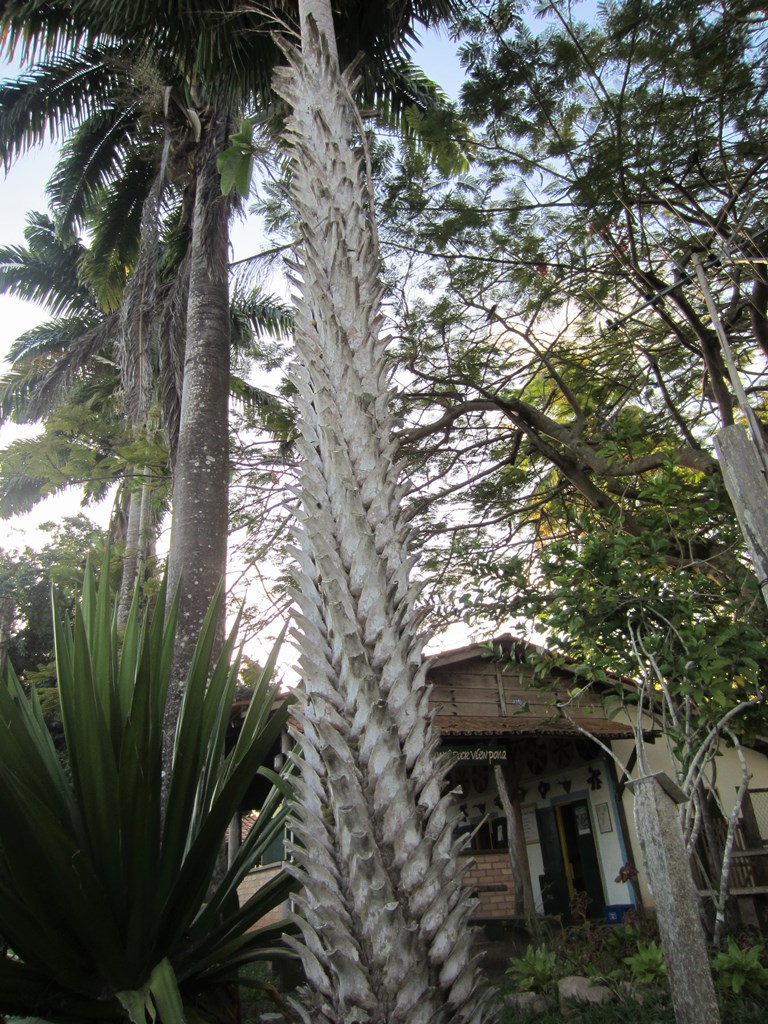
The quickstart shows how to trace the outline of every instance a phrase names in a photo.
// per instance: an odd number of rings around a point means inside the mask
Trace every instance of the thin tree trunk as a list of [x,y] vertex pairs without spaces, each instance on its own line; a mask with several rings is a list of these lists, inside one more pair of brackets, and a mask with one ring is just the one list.
[[296,1007],[304,1021],[320,1024],[355,1021],[419,1024],[482,1020],[484,1000],[478,996],[468,919],[473,903],[463,888],[454,830],[457,811],[445,788],[445,763],[431,728],[414,589],[410,584],[406,526],[400,510],[384,343],[380,337],[380,266],[370,188],[359,153],[363,135],[347,75],[340,76],[335,54],[317,28],[331,23],[329,2],[301,2],[302,53],[284,44],[290,67],[277,74],[276,87],[294,109],[286,135],[293,154],[292,200],[302,228],[301,262],[294,267],[297,293],[295,381],[299,391],[302,467],[299,623],[303,683],[299,719],[301,750],[291,867],[305,888],[297,921],[304,940],[297,944],[308,982]]
[[152,539],[151,526],[149,519],[150,511],[149,487],[146,468],[135,468],[136,478],[141,480],[140,489],[134,479],[129,499],[128,516],[122,570],[121,585],[117,611],[117,626],[124,627],[127,620],[136,587],[140,585],[144,575],[149,547]]
[[731,730],[727,728],[726,733],[733,745],[739,760],[742,776],[733,807],[728,818],[727,829],[723,852],[719,883],[719,889],[713,938],[713,946],[718,950],[723,940],[723,933],[728,925],[735,922],[737,916],[730,894],[730,876],[732,861],[732,854],[738,828],[742,815],[742,811],[752,777],[738,736]]
[[[199,151],[192,233],[186,343],[178,445],[173,472],[173,510],[168,575],[170,593],[181,592],[180,614],[164,728],[164,764],[170,763],[183,683],[201,626],[215,589],[226,573],[228,514],[228,409],[230,362],[228,273],[230,201],[221,195],[216,157],[226,139],[228,117],[221,111],[212,111]],[[223,637],[223,617],[219,633]]]
[[117,618],[118,626],[124,626],[127,620],[136,583],[138,557],[140,540],[141,496],[133,485],[129,497],[127,524],[122,567],[121,587],[117,611]]
[[[15,604],[12,598],[5,596],[0,596],[0,682],[3,678],[6,670],[8,650],[10,646],[13,634],[13,624],[15,612]],[[0,947],[2,944],[2,939],[0,939]]]

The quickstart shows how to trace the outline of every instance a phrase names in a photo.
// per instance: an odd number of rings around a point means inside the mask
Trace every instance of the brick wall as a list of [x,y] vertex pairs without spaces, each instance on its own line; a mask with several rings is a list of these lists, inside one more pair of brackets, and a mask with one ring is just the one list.
[[495,919],[500,920],[511,918],[515,915],[514,884],[508,851],[504,850],[497,852],[474,852],[472,856],[475,862],[464,877],[464,884],[475,890],[479,903],[472,917],[479,920]]
[[[472,854],[475,862],[464,877],[464,885],[475,890],[479,902],[472,919],[485,920],[491,919],[504,920],[515,916],[514,885],[508,851],[494,852],[476,852]],[[238,893],[241,905],[257,890],[277,875],[281,865],[277,864],[257,868],[250,872],[239,888]],[[284,904],[273,910],[258,922],[255,927],[262,927],[283,919],[288,907]]]

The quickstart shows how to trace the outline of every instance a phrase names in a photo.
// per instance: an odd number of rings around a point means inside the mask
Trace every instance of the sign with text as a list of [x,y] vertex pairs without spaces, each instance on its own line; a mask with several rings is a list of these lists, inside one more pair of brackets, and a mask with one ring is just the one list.
[[504,746],[490,747],[486,745],[472,747],[443,747],[445,751],[454,757],[459,764],[502,764],[507,762],[507,750]]

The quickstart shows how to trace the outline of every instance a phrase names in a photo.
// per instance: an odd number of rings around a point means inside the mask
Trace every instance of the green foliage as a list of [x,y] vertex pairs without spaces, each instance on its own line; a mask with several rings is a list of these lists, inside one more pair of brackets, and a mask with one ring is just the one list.
[[414,105],[405,110],[401,124],[401,129],[404,135],[431,160],[442,175],[450,177],[465,173],[470,169],[474,146],[468,127],[461,121],[454,107],[445,103],[441,106],[433,109],[421,109]]
[[[615,926],[591,923],[569,927],[552,935],[541,949],[560,966],[551,972],[557,977],[572,975],[591,977],[614,990],[614,1001],[599,1005],[573,1005],[568,1007],[568,1019],[580,1024],[624,1024],[629,1016],[637,1024],[675,1024],[667,978],[657,940],[658,932],[653,918],[640,916],[635,924]],[[753,946],[742,950],[730,939],[728,948],[713,959],[723,1021],[738,1021],[742,1024],[763,1024],[768,1006],[768,986],[762,968],[763,946]],[[560,1006],[553,1006],[548,1010],[537,1007],[526,1014],[515,1005],[513,1009],[503,1003],[498,1018],[501,1024],[513,1024],[519,1020],[539,1024],[560,1024],[564,1015]],[[519,963],[528,966],[522,973],[523,978],[534,978],[534,955],[539,952],[530,948]],[[525,988],[513,982],[513,991],[553,991],[531,985]],[[639,990],[633,993],[632,982],[638,984]],[[500,993],[503,1001],[505,988],[502,982]],[[637,977],[629,969],[637,965]],[[626,984],[629,974],[633,974],[630,984]],[[545,959],[535,957],[543,965]],[[546,979],[546,970],[539,971]]]
[[242,197],[246,199],[249,193],[254,161],[253,133],[254,125],[253,119],[243,119],[238,132],[229,136],[231,145],[225,148],[216,158],[216,165],[221,177],[221,190],[223,195],[228,195],[233,188]]
[[557,981],[561,975],[557,955],[543,946],[536,947],[529,946],[522,957],[513,957],[505,973],[512,979],[517,990],[522,992],[529,991],[546,993],[554,989]]
[[729,938],[726,950],[719,952],[713,959],[712,964],[718,987],[736,995],[755,996],[764,995],[768,988],[768,967],[764,965],[765,949],[760,945],[754,945],[748,948],[741,949],[733,938]]
[[661,946],[657,942],[638,943],[636,952],[623,958],[623,962],[629,967],[633,981],[638,984],[645,985],[652,985],[657,984],[666,978],[667,970]]
[[[238,665],[230,666],[234,632],[211,673],[209,667],[222,596],[219,592],[205,621],[185,686],[164,813],[162,809],[162,728],[178,603],[167,609],[162,591],[153,610],[141,619],[136,596],[120,647],[105,574],[98,587],[89,568],[72,623],[55,622],[56,659],[69,773],[65,773],[48,733],[34,692],[27,696],[10,667],[0,690],[0,911],[4,935],[17,957],[0,961],[0,1012],[13,1015],[40,1014],[49,1019],[116,1019],[125,1007],[137,1024],[145,1022],[145,1009],[155,1007],[167,1024],[184,1020],[181,1004],[222,983],[236,981],[239,965],[279,954],[279,926],[250,929],[291,891],[292,882],[282,874],[238,908],[237,886],[284,826],[290,785],[263,765],[287,718],[287,701],[272,712],[276,691],[270,681],[276,650],[261,677],[234,749],[223,755]],[[274,784],[254,827],[222,878],[216,872],[222,841],[232,816],[257,772]]]
[[102,561],[105,545],[104,533],[83,515],[64,517],[60,523],[43,523],[40,528],[51,538],[39,550],[28,546],[20,550],[0,550],[0,596],[10,598],[14,604],[14,623],[9,652],[9,657],[22,681],[28,683],[43,678],[50,680],[55,678],[51,589],[55,586],[60,613],[70,613],[80,588],[85,561],[88,554],[97,562]]
[[[738,268],[727,260],[708,270],[742,375],[760,413],[765,346],[765,297],[759,269],[747,256],[765,248],[765,151],[764,24],[748,1],[737,5],[743,18],[688,2],[672,7],[640,0],[601,5],[585,24],[579,5],[543,4],[539,22],[524,16],[531,4],[478,3],[458,21],[467,73],[460,113],[477,131],[478,144],[471,172],[447,184],[415,153],[390,158],[387,178],[380,186],[386,243],[401,256],[411,285],[400,309],[401,355],[411,375],[412,389],[402,408],[420,510],[425,562],[443,618],[498,624],[530,612],[517,598],[538,587],[542,555],[554,540],[577,544],[584,522],[633,537],[654,534],[654,559],[667,558],[670,572],[722,583],[724,615],[750,619],[756,593],[712,455],[713,432],[732,416],[732,396],[697,284],[688,279],[693,249],[744,253]],[[559,599],[551,580],[539,590],[543,605]],[[678,281],[680,286],[656,303],[647,298]]]

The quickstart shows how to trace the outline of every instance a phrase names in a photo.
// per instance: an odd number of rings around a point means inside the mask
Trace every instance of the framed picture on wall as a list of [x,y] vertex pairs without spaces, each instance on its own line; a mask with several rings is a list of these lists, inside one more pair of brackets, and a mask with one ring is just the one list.
[[613,827],[610,812],[609,806],[607,802],[603,802],[595,805],[595,813],[600,833],[609,833],[613,831]]

